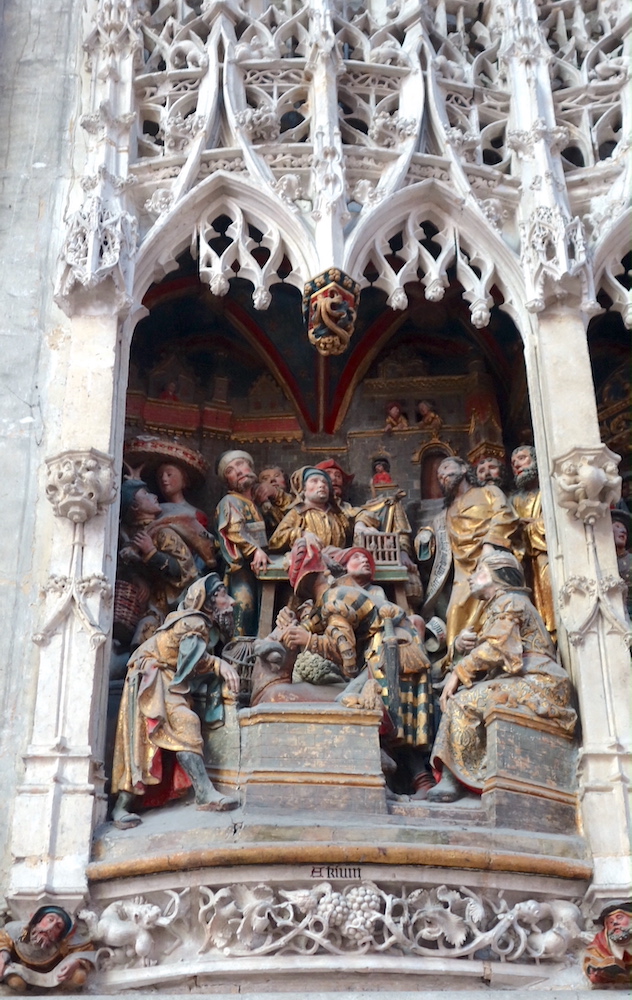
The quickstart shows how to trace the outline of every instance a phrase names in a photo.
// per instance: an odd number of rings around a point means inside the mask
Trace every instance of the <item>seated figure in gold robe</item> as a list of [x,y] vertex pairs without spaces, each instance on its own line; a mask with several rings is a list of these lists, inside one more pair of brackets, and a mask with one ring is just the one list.
[[481,603],[482,617],[478,635],[467,629],[458,635],[451,650],[454,662],[441,696],[440,705],[443,713],[432,752],[431,763],[441,774],[440,782],[427,794],[430,801],[450,802],[459,798],[468,789],[481,793],[486,775],[486,737],[485,720],[489,712],[498,705],[515,708],[521,712],[551,720],[564,731],[573,733],[577,715],[571,706],[571,683],[564,669],[558,664],[553,644],[540,616],[527,595],[523,573],[517,558],[508,552],[483,556],[470,580],[471,595]]
[[312,467],[303,467],[292,474],[292,486],[299,499],[288,510],[269,540],[269,552],[288,552],[297,540],[309,532],[317,537],[324,547],[331,545],[341,549],[351,542],[352,525],[350,517],[342,511],[334,498],[331,481],[326,471]]

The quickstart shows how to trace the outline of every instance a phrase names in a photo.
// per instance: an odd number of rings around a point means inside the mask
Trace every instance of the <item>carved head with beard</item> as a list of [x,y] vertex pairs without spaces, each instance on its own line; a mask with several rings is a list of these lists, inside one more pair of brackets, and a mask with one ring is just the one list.
[[512,452],[511,459],[511,463],[515,484],[518,489],[523,489],[536,488],[539,482],[537,461],[535,447],[528,445],[520,445]]
[[221,578],[213,572],[205,578],[205,585],[206,597],[204,605],[204,610],[209,616],[220,632],[222,640],[225,641],[232,638],[234,634],[234,614],[233,610],[235,602],[226,589]]
[[19,941],[16,945],[19,956],[25,961],[34,965],[39,965],[55,959],[59,952],[60,944],[68,935],[72,928],[72,920],[66,911],[58,906],[41,906],[33,915],[25,927]]
[[441,462],[437,470],[437,477],[441,491],[444,497],[444,506],[449,508],[460,491],[460,486],[464,480],[471,486],[478,485],[475,473],[464,459],[457,456],[451,456]]

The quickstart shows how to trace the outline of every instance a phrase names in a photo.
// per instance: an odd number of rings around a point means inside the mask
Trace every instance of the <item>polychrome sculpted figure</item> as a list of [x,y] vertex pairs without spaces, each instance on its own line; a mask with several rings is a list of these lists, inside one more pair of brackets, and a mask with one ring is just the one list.
[[393,481],[390,472],[390,462],[385,458],[381,457],[374,460],[372,464],[373,475],[371,481],[371,486],[380,486],[393,484]]
[[226,565],[226,586],[235,603],[235,635],[257,635],[260,596],[257,575],[267,568],[269,560],[265,550],[267,544],[265,521],[255,499],[257,480],[252,457],[244,451],[234,450],[223,454],[218,463],[218,475],[225,480],[229,492],[220,500],[216,510],[217,532],[221,553]]
[[448,582],[450,569],[453,564],[453,582],[446,614],[448,645],[465,628],[477,628],[482,612],[481,605],[471,593],[468,582],[481,556],[494,549],[510,550],[518,525],[518,519],[503,493],[494,485],[479,486],[471,469],[463,459],[455,456],[443,460],[437,470],[438,481],[445,500],[444,510],[431,527],[423,527],[416,536],[415,543],[418,558],[423,562],[434,556],[434,561],[427,589],[423,613],[426,621],[432,616],[438,599]]
[[140,480],[128,479],[123,481],[121,489],[121,537],[119,578],[133,585],[138,597],[139,612],[132,646],[138,645],[151,635],[169,612],[175,608],[182,593],[197,578],[198,573],[191,551],[179,533],[168,524],[160,521],[161,509],[156,496],[148,491],[146,484]]
[[526,581],[532,591],[534,603],[548,630],[555,640],[556,631],[553,596],[551,586],[549,564],[535,449],[528,445],[521,445],[512,452],[511,461],[516,491],[509,496],[514,509],[519,518],[522,531],[520,548],[516,550],[518,555],[522,555]]
[[443,425],[443,420],[436,411],[435,404],[428,400],[421,400],[417,405],[416,409],[417,413],[417,424],[419,428],[430,431],[432,434],[437,436]]
[[293,498],[288,491],[288,485],[285,473],[279,466],[271,466],[260,471],[258,478],[258,486],[255,492],[255,497],[270,532],[274,531],[293,502]]
[[632,616],[632,557],[630,553],[630,544],[629,537],[631,518],[628,510],[616,509],[611,510],[612,528],[619,574],[625,586],[624,597],[624,602],[628,619]]
[[122,828],[136,825],[142,821],[130,809],[135,797],[142,797],[145,805],[159,805],[182,794],[192,785],[198,808],[219,811],[233,808],[239,803],[215,790],[207,775],[203,757],[203,742],[200,719],[192,707],[193,691],[204,677],[208,682],[204,722],[212,728],[223,724],[221,678],[235,695],[239,689],[239,676],[231,665],[207,651],[221,638],[231,638],[233,633],[233,601],[217,574],[212,573],[194,583],[188,590],[177,611],[171,613],[154,635],[137,649],[130,659],[119,711],[113,766],[112,790],[118,797],[112,814],[114,822]]
[[608,986],[612,985],[629,988],[632,983],[632,901],[614,901],[602,910],[597,922],[603,929],[598,932],[592,942],[587,946],[583,961],[584,972],[592,984],[598,986]]
[[504,491],[506,478],[505,467],[498,457],[494,456],[483,456],[476,464],[475,472],[478,485],[483,486],[490,484],[496,486]]
[[84,985],[89,971],[94,963],[90,954],[94,947],[89,940],[80,941],[76,939],[72,918],[63,908],[55,905],[44,905],[39,907],[28,921],[10,921],[0,931],[0,980],[16,992],[25,992],[29,986],[48,988],[62,987],[68,990],[76,991]]
[[171,525],[181,536],[193,554],[198,572],[203,573],[216,567],[216,542],[208,530],[208,518],[205,513],[188,502],[183,492],[191,483],[186,469],[176,462],[166,462],[159,466],[156,473],[159,489],[163,499],[161,506],[162,514],[158,521]]
[[285,552],[290,550],[296,541],[308,532],[316,536],[324,546],[344,547],[351,539],[351,522],[349,516],[341,510],[334,498],[332,485],[328,473],[315,467],[303,467],[292,474],[293,487],[300,499],[288,511],[271,537],[269,547],[271,552]]
[[406,416],[403,412],[401,406],[398,402],[394,401],[387,404],[386,411],[386,419],[384,429],[385,433],[390,434],[396,431],[405,430],[409,428],[409,424]]
[[431,801],[454,801],[468,789],[481,793],[486,773],[486,741],[485,718],[494,707],[502,705],[520,712],[548,719],[567,732],[573,733],[577,715],[571,706],[571,683],[564,669],[558,664],[554,646],[541,618],[527,595],[523,572],[517,559],[508,551],[483,556],[469,580],[471,595],[481,603],[481,618],[477,633],[467,627],[458,634],[450,651],[452,667],[440,699],[442,715],[430,762],[441,774],[441,780],[428,796]]
[[340,579],[330,582],[317,539],[308,535],[297,542],[292,549],[289,576],[297,597],[314,601],[311,613],[300,620],[291,621],[288,614],[283,620],[280,641],[290,649],[305,649],[314,652],[338,665],[345,678],[358,680],[352,687],[359,692],[365,681],[377,681],[380,687],[385,711],[381,733],[388,747],[407,747],[414,755],[413,789],[420,789],[427,779],[425,763],[432,740],[432,701],[429,688],[429,662],[423,647],[422,637],[401,608],[383,599],[380,587],[370,591]]

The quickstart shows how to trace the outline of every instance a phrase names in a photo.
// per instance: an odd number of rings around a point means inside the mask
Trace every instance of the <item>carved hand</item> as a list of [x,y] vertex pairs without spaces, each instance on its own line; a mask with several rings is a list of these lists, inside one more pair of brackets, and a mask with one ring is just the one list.
[[463,629],[455,639],[455,647],[456,651],[463,654],[469,652],[477,645],[478,639],[477,633],[470,629]]
[[230,691],[235,694],[239,693],[240,683],[240,678],[236,669],[226,661],[220,658],[219,665],[219,671],[220,675],[227,684]]
[[155,547],[154,541],[148,533],[142,529],[135,534],[132,540],[133,544],[138,548],[143,555],[148,555],[154,551]]
[[440,707],[442,712],[446,712],[447,710],[448,701],[454,694],[458,688],[460,682],[458,676],[453,671],[449,676],[447,681],[443,689],[440,699]]
[[252,558],[251,565],[252,569],[255,574],[258,574],[266,569],[269,563],[269,559],[266,553],[261,548],[257,548]]
[[309,641],[310,635],[306,630],[299,626],[290,626],[284,630],[281,636],[281,643],[291,649],[301,649],[306,647]]

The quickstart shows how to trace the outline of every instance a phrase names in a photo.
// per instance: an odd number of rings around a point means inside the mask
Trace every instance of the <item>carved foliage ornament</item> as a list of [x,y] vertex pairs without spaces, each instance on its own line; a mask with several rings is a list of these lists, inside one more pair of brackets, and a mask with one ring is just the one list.
[[102,945],[98,960],[101,968],[130,968],[182,961],[183,939],[191,965],[191,944],[196,940],[198,955],[245,956],[284,954],[306,955],[401,954],[423,958],[473,958],[484,949],[488,962],[564,962],[572,951],[592,937],[584,931],[579,906],[565,900],[525,900],[510,906],[500,894],[480,895],[464,887],[455,890],[444,885],[392,893],[365,879],[338,889],[326,881],[307,888],[287,889],[278,886],[233,884],[216,890],[205,886],[179,893],[169,891],[166,904],[140,898],[111,902],[101,914],[83,910],[78,916],[85,921],[95,942]]
[[360,292],[360,285],[339,269],[331,268],[314,278],[305,285],[303,300],[303,312],[307,324],[309,340],[323,356],[342,354],[346,349],[354,331]]

